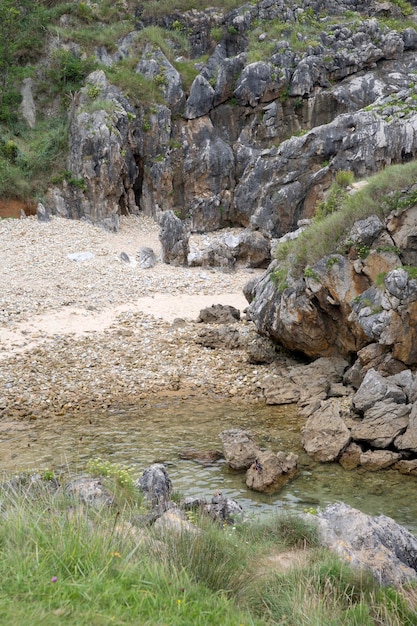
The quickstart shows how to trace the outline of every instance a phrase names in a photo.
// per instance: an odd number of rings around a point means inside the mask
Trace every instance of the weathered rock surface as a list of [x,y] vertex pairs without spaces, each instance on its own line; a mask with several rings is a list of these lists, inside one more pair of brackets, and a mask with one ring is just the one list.
[[153,509],[164,510],[168,508],[169,499],[172,491],[172,484],[165,467],[163,464],[154,464],[145,469],[141,477],[136,481],[135,485],[143,494]]
[[260,452],[260,449],[253,439],[252,434],[242,429],[230,429],[221,433],[220,438],[222,442],[224,454],[226,460],[231,468],[237,470],[248,469],[252,463],[254,463]]
[[[105,68],[138,55],[135,71],[151,83],[161,97],[152,106],[139,94],[127,97],[108,82],[103,70],[92,73],[73,101],[71,113],[70,150],[65,180],[48,192],[46,207],[49,212],[102,224],[110,229],[117,229],[120,215],[142,211],[154,217],[170,209],[188,222],[192,232],[208,232],[236,225],[247,229],[241,241],[232,250],[218,248],[206,256],[192,258],[191,263],[233,265],[233,259],[257,268],[269,262],[268,241],[295,229],[300,218],[310,217],[338,169],[350,169],[358,176],[368,175],[392,163],[412,159],[417,153],[414,87],[409,78],[416,69],[417,31],[408,27],[396,32],[377,22],[382,10],[377,4],[351,1],[318,3],[290,1],[284,5],[281,1],[261,2],[228,12],[218,9],[169,14],[145,19],[138,8],[137,30],[151,24],[176,31],[179,22],[190,43],[191,56],[207,54],[207,61],[196,64],[198,74],[187,89],[177,67],[181,58],[172,63],[155,43],[139,46],[136,30],[115,41],[116,52],[99,45],[94,53]],[[296,32],[299,24],[314,26],[311,10],[326,11],[330,19],[321,20],[314,46],[299,28],[297,49],[292,49],[289,37],[269,41],[262,60],[253,61],[248,53],[248,32],[258,24],[279,20]],[[345,19],[345,11],[358,11],[362,20]],[[388,14],[401,18],[402,10],[392,4]],[[220,42],[213,42],[212,29],[223,30]]]
[[[337,253],[319,260],[306,275],[297,279],[287,277],[288,286],[281,290],[273,279],[279,271],[278,261],[273,261],[261,279],[248,285],[245,294],[250,303],[248,314],[255,322],[259,331],[289,349],[302,352],[311,357],[342,355],[348,359],[359,352],[360,361],[351,372],[352,385],[358,386],[366,371],[373,367],[380,369],[383,374],[394,374],[417,364],[417,282],[402,265],[398,254],[392,252],[397,223],[401,232],[404,222],[411,232],[417,227],[413,220],[417,216],[415,209],[405,210],[402,221],[389,216],[384,224],[375,216],[356,223],[348,237],[350,251],[348,258]],[[365,260],[358,259],[354,252],[359,245],[370,251]],[[374,282],[378,275],[385,275],[383,289],[375,287]],[[411,240],[401,235],[397,242],[402,245]]]
[[335,461],[345,449],[348,445],[351,439],[351,433],[341,416],[341,402],[337,399],[323,401],[320,407],[310,416],[301,432],[303,446],[308,454],[316,461],[327,462]]
[[343,503],[328,506],[324,511],[320,511],[317,516],[319,532],[324,545],[333,551],[351,565],[371,571],[374,577],[383,585],[399,586],[408,582],[415,582],[417,578],[417,539],[409,532],[390,518],[383,515],[372,517],[350,507]]
[[248,468],[246,475],[246,485],[252,490],[265,493],[275,493],[281,489],[288,481],[296,475],[298,456],[293,453],[286,454],[281,451],[277,453],[269,451],[259,452],[255,462]]

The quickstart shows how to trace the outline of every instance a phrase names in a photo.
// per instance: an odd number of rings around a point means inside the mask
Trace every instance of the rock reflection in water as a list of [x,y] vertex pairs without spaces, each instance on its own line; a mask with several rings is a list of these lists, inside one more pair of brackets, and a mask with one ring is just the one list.
[[[242,405],[217,399],[211,401],[205,398],[199,399],[159,401],[127,412],[111,411],[106,415],[75,416],[30,422],[0,422],[0,468],[6,472],[46,468],[82,470],[89,459],[99,457],[110,461],[134,466],[139,476],[145,466],[157,461],[166,463],[175,490],[189,496],[210,496],[214,490],[221,489],[225,495],[237,499],[248,514],[261,515],[278,510],[301,510],[323,507],[332,502],[343,501],[370,514],[386,514],[407,527],[413,532],[417,532],[417,499],[413,497],[417,482],[416,477],[404,476],[390,470],[379,472],[345,471],[337,464],[316,464],[301,449],[299,432],[304,421],[293,406],[279,407],[274,406]],[[252,431],[261,446],[274,450],[293,451],[299,455],[299,474],[277,494],[270,496],[250,491],[245,486],[245,474],[232,471],[223,460],[203,465],[193,460],[180,458],[181,452],[187,449],[198,450],[221,450],[220,431],[235,427],[245,428]]]

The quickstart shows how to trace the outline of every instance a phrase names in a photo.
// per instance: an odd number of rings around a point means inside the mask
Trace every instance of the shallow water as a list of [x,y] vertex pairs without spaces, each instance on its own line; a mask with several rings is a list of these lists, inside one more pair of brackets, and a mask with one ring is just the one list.
[[[203,496],[209,499],[213,491],[219,489],[225,494],[236,499],[249,515],[263,515],[275,511],[301,511],[339,501],[343,501],[369,514],[386,514],[417,534],[417,479],[388,470],[378,472],[346,471],[337,464],[316,464],[304,453],[300,445],[300,429],[305,420],[297,414],[295,407],[241,406],[231,402],[189,399],[184,401],[175,399],[144,406],[128,412],[111,412],[105,416],[92,415],[14,423],[0,422],[0,469],[8,472],[49,468],[82,470],[89,459],[99,457],[105,460],[134,466],[139,476],[146,466],[156,461],[165,462],[175,490],[187,496]],[[267,496],[248,490],[245,484],[245,474],[232,471],[223,460],[205,466],[193,461],[180,459],[180,452],[187,449],[210,450],[221,450],[220,431],[236,427],[250,429],[262,447],[288,452],[293,451],[299,455],[299,474],[276,495]]]

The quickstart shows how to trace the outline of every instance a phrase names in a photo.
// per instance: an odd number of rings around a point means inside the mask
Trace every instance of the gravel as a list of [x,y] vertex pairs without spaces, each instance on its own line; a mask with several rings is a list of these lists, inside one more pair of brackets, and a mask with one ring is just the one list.
[[[167,394],[182,397],[212,394],[247,402],[262,400],[259,366],[249,364],[245,349],[209,349],[197,344],[195,340],[202,325],[195,322],[199,303],[235,302],[244,285],[259,270],[239,269],[230,274],[216,269],[175,267],[158,262],[153,268],[141,269],[136,261],[141,246],[151,247],[160,260],[160,247],[157,224],[148,217],[122,217],[119,234],[110,233],[84,222],[55,218],[45,224],[34,217],[19,220],[9,219],[0,220],[0,249],[2,253],[2,278],[0,296],[0,416],[6,419],[33,419],[80,412],[103,411],[130,406]],[[244,319],[235,325],[248,341],[255,337],[254,327]],[[172,314],[181,304],[183,308],[175,320]],[[198,237],[194,237],[192,245],[199,246]]]

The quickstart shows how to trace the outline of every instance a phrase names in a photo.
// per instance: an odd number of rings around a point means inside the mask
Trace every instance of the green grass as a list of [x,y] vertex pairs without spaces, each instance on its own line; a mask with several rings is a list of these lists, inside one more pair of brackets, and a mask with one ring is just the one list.
[[83,49],[87,51],[91,54],[96,47],[105,46],[109,52],[115,52],[117,48],[116,44],[117,40],[134,30],[134,22],[129,20],[124,20],[109,24],[91,24],[83,25],[78,28],[51,27],[52,32],[60,37],[64,41],[70,41],[75,42],[83,46]]
[[[118,505],[97,510],[75,501],[61,489],[51,490],[52,472],[43,472],[43,483],[22,482],[21,488],[1,492],[2,506],[0,513],[0,624],[17,626],[42,625],[106,626],[110,624],[148,626],[236,626],[311,625],[320,626],[384,624],[412,626],[417,623],[412,608],[417,602],[417,592],[412,589],[407,591],[407,597],[391,589],[380,589],[370,577],[349,567],[317,545],[316,531],[311,523],[291,515],[272,517],[262,522],[246,521],[223,527],[194,513],[189,516],[198,526],[194,534],[140,529],[128,521],[145,507],[139,494],[132,498],[132,477],[129,469],[95,459],[88,467],[101,476],[107,487],[112,489]],[[294,564],[290,567],[280,565],[282,558]]]

